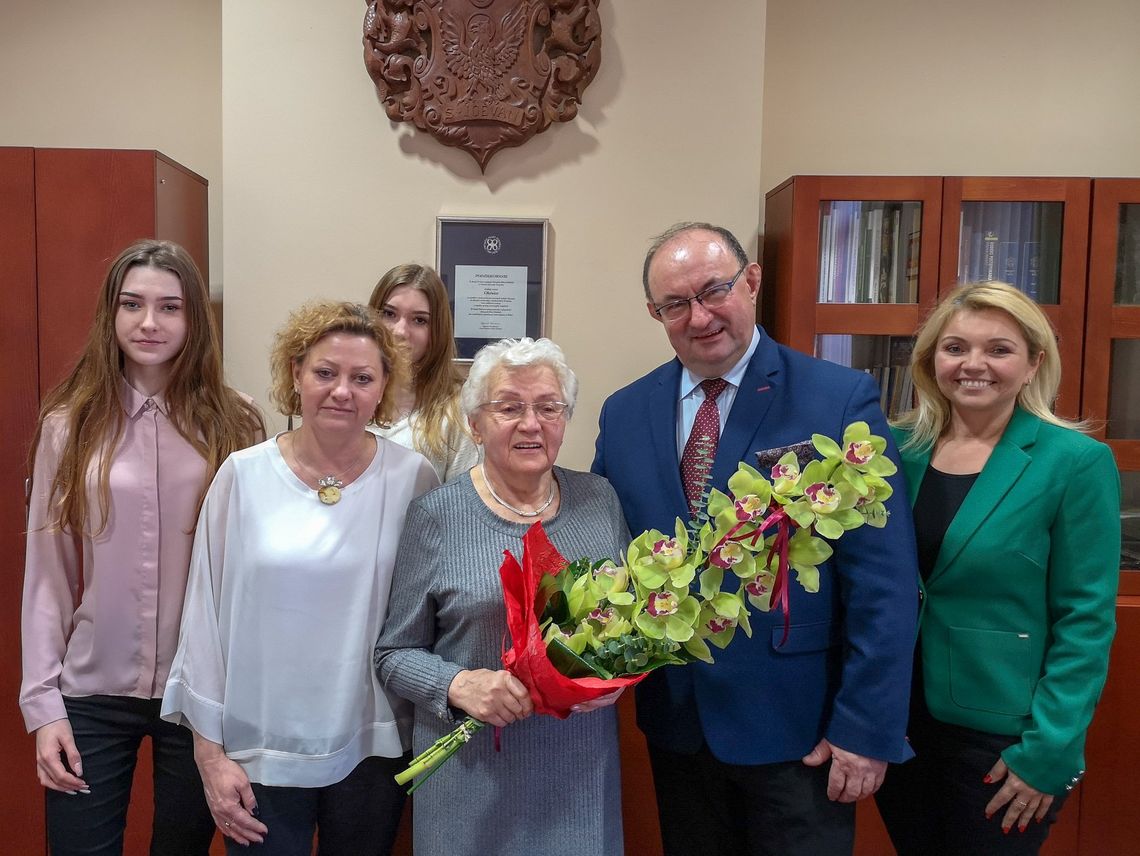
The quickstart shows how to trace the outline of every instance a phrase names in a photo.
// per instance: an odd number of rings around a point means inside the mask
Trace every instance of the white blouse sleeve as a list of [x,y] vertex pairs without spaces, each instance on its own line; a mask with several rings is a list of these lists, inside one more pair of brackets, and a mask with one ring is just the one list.
[[219,621],[220,594],[227,564],[236,561],[232,550],[227,550],[228,535],[234,549],[240,548],[240,534],[227,532],[231,522],[237,518],[230,515],[231,500],[236,487],[233,463],[230,458],[220,468],[207,494],[197,524],[177,650],[165,688],[161,709],[162,718],[173,723],[186,725],[210,741],[222,744],[222,716],[225,697],[226,671]]

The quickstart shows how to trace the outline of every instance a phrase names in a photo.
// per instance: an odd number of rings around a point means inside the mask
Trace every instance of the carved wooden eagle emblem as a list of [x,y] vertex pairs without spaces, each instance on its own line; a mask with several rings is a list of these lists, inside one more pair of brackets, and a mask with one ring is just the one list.
[[576,116],[583,92],[596,73],[600,62],[601,29],[596,0],[369,0],[364,26],[364,59],[390,120],[412,122],[447,145],[463,148],[484,168],[499,149],[519,145],[557,121],[569,121]]

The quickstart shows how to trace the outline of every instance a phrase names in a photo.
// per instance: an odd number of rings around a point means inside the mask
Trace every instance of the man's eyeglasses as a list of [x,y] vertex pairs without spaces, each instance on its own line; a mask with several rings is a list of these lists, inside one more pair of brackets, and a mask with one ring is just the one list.
[[727,300],[736,281],[747,267],[747,263],[729,280],[722,283],[711,285],[692,297],[674,300],[661,305],[653,304],[656,315],[663,321],[667,323],[678,321],[688,316],[691,311],[691,302],[695,301],[707,308],[715,308],[724,304]]
[[530,403],[519,400],[491,400],[480,405],[501,422],[514,422],[523,418],[528,408],[533,410],[538,419],[548,422],[554,422],[561,418],[568,410],[569,404],[559,401],[546,401]]

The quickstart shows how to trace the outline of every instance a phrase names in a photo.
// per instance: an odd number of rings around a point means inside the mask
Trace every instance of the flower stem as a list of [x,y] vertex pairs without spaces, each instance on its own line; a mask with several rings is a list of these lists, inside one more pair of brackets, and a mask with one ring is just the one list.
[[414,758],[408,768],[394,777],[397,784],[403,785],[416,778],[408,791],[410,795],[419,787],[486,724],[472,717],[467,717],[460,725],[436,741],[426,750]]

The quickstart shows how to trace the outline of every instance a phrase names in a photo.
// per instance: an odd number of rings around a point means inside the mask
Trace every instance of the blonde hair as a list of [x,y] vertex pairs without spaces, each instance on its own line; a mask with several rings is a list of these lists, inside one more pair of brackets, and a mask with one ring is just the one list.
[[461,432],[464,427],[457,404],[457,394],[463,378],[455,365],[456,350],[454,342],[452,316],[446,291],[438,274],[433,268],[418,264],[402,264],[388,270],[374,288],[368,304],[380,313],[394,290],[406,286],[424,294],[429,306],[429,342],[424,356],[412,367],[416,417],[413,434],[414,449],[435,458],[448,458],[455,452],[444,430],[445,422]]
[[311,349],[324,338],[335,333],[367,337],[376,342],[386,376],[385,388],[371,421],[389,418],[395,411],[395,392],[407,375],[408,369],[405,353],[375,311],[367,305],[350,302],[316,301],[306,304],[291,313],[284,326],[277,332],[271,355],[271,399],[281,414],[287,416],[301,416],[301,398],[295,387],[293,366],[302,363]]
[[[225,384],[221,361],[219,337],[203,278],[189,253],[173,241],[138,240],[116,256],[104,278],[91,328],[81,356],[69,375],[44,398],[29,455],[29,472],[34,472],[35,456],[46,417],[59,412],[66,422],[66,439],[49,495],[56,515],[50,525],[75,533],[100,534],[108,523],[110,499],[109,470],[125,424],[121,394],[123,358],[114,327],[122,284],[131,269],[145,266],[174,274],[181,283],[187,332],[185,344],[172,363],[170,377],[163,394],[172,426],[206,460],[206,477],[199,494],[199,503],[220,464],[229,454],[257,442],[266,433],[260,412]],[[99,524],[92,528],[85,479],[97,453]]]
[[1015,288],[1002,282],[988,281],[959,286],[936,306],[918,331],[910,363],[917,400],[916,407],[897,419],[894,424],[909,431],[910,435],[903,444],[903,448],[923,450],[930,449],[950,424],[951,406],[937,385],[934,369],[934,360],[939,340],[947,324],[961,311],[997,310],[1011,318],[1019,328],[1027,344],[1030,359],[1040,355],[1037,369],[1030,382],[1022,387],[1017,396],[1017,405],[1045,422],[1084,432],[1090,430],[1085,423],[1063,419],[1051,412],[1061,381],[1061,367],[1055,333],[1048,319],[1037,303]]

